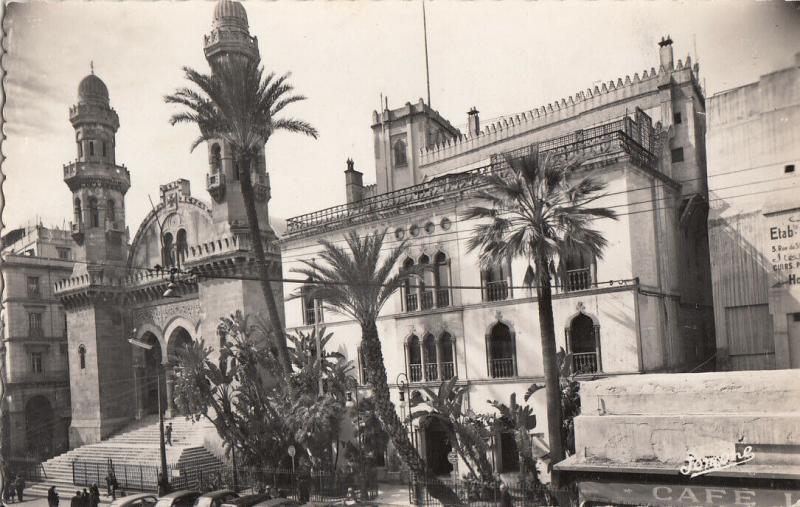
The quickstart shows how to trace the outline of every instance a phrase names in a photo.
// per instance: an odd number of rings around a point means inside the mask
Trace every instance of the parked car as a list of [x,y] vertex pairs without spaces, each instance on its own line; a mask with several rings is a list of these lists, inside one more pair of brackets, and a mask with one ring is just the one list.
[[192,507],[195,501],[201,494],[199,491],[189,490],[181,490],[170,493],[159,498],[156,507]]
[[261,493],[259,494],[254,494],[242,496],[241,497],[229,500],[223,503],[221,507],[252,507],[259,503],[269,499],[272,497],[266,493]]
[[256,504],[252,507],[297,507],[301,505],[300,503],[295,500],[291,499],[281,498],[276,498],[263,501]]
[[155,494],[147,493],[135,494],[119,498],[111,503],[109,507],[154,507],[158,500]]
[[225,503],[235,499],[240,498],[238,494],[231,490],[219,490],[207,493],[200,496],[193,502],[193,507],[221,507]]

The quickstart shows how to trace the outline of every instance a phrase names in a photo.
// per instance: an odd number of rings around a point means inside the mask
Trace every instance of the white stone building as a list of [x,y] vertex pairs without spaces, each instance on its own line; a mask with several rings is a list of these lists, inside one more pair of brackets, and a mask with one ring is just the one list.
[[[345,172],[348,203],[289,219],[281,248],[284,276],[291,279],[300,259],[315,259],[322,239],[341,243],[344,233],[355,228],[361,235],[387,229],[386,249],[408,240],[408,249],[400,263],[429,265],[423,278],[395,295],[382,312],[378,325],[394,401],[399,404],[399,383],[408,382],[412,390],[455,376],[469,388],[469,408],[477,412],[491,412],[487,399],[507,402],[512,392],[521,397],[531,383],[543,380],[536,296],[527,259],[513,259],[497,270],[480,272],[476,252],[467,252],[466,243],[473,225],[459,218],[464,209],[475,202],[471,196],[479,174],[492,170],[507,152],[519,153],[535,143],[561,160],[578,156],[584,158],[579,174],[591,173],[609,185],[600,204],[614,207],[620,218],[596,223],[610,242],[604,259],[576,258],[560,259],[553,305],[559,345],[574,354],[574,367],[585,375],[624,375],[658,371],[685,371],[701,365],[713,352],[714,338],[706,227],[707,199],[704,144],[704,99],[699,86],[697,65],[673,59],[672,40],[661,39],[659,67],[637,73],[481,128],[477,109],[468,112],[469,132],[461,133],[422,101],[373,113],[376,184],[364,186],[362,174],[349,162]],[[306,330],[322,321],[334,335],[335,344],[356,363],[361,330],[356,323],[332,312],[322,303],[302,298],[286,301],[287,328]],[[445,457],[450,448],[440,426],[415,423],[414,438],[428,464],[441,473],[451,469]],[[493,458],[501,471],[513,470],[517,461],[512,438],[499,434]],[[544,390],[530,400],[539,419],[537,431],[545,432]],[[302,291],[302,284],[293,284],[285,292]]]

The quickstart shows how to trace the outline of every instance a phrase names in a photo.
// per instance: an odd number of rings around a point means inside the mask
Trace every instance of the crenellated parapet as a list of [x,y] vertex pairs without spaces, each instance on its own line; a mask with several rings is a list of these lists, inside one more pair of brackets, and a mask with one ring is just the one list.
[[476,134],[466,133],[420,149],[420,165],[425,166],[537,130],[559,122],[573,118],[583,113],[611,104],[649,94],[658,92],[659,88],[673,82],[677,84],[690,83],[698,86],[699,64],[692,64],[691,56],[687,56],[686,61],[678,60],[677,64],[644,70],[641,75],[637,73],[599,84],[570,96],[515,115],[509,116],[485,126]]

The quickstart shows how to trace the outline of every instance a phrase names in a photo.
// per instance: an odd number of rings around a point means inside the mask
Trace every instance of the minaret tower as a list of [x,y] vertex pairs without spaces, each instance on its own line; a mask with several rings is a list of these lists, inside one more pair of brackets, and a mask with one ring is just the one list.
[[123,265],[126,260],[127,248],[124,197],[130,186],[130,176],[126,167],[116,165],[115,154],[115,135],[119,127],[119,119],[117,113],[110,106],[107,86],[93,72],[80,82],[78,90],[78,103],[70,109],[70,121],[75,131],[77,157],[75,161],[64,166],[64,179],[73,195],[73,218],[72,229],[74,238],[80,246],[77,260],[89,262],[92,269],[98,264]]
[[[213,199],[213,216],[218,233],[235,232],[247,232],[247,220],[239,183],[239,169],[235,164],[231,146],[222,139],[208,141],[209,167],[207,178],[207,189]],[[228,62],[235,60],[246,62],[260,62],[257,38],[249,34],[247,13],[239,2],[232,0],[220,0],[215,6],[211,31],[204,39],[204,53],[213,71]],[[267,171],[264,147],[262,145],[251,165],[251,179],[256,199],[256,205],[260,228],[266,240],[275,240],[275,235],[269,223],[268,203],[270,198],[270,185]]]
[[119,116],[110,106],[107,86],[92,72],[79,83],[77,104],[69,109],[69,118],[75,132],[77,159],[63,167],[65,182],[72,193],[73,211],[72,234],[79,246],[72,278],[56,283],[56,294],[66,310],[72,415],[69,438],[71,447],[99,441],[122,427],[133,418],[131,346],[127,341],[131,330],[125,326],[124,299],[128,238],[125,221],[124,197],[131,184],[128,169],[115,163],[115,135],[119,127]]

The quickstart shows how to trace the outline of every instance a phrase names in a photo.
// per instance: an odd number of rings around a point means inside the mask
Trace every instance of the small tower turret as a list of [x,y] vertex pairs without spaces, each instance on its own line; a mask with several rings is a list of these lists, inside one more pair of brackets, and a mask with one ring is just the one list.
[[93,71],[80,82],[78,89],[78,103],[69,109],[69,119],[75,131],[77,158],[63,167],[65,181],[73,195],[73,213],[72,230],[74,239],[82,246],[78,255],[79,259],[92,263],[124,263],[127,250],[124,197],[130,186],[130,176],[126,167],[115,164],[115,135],[119,127],[118,114],[110,107],[108,90],[105,84]]

